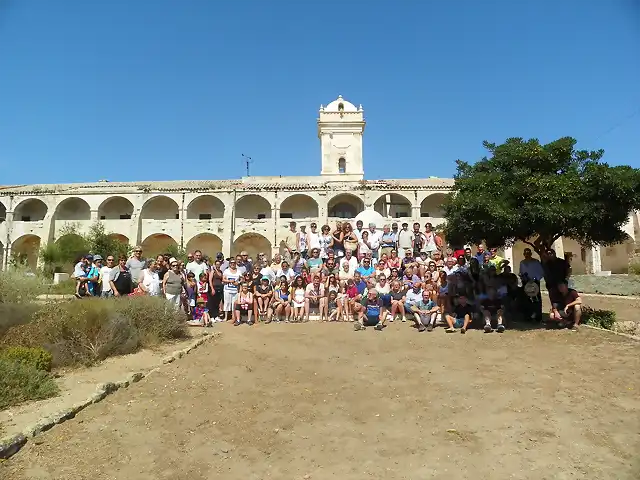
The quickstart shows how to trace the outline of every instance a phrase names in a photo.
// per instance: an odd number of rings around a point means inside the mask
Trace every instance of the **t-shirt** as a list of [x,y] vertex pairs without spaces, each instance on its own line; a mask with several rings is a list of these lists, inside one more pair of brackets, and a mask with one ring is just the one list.
[[319,272],[321,268],[323,263],[321,258],[314,258],[312,257],[307,260],[307,266],[310,272],[313,273]]
[[418,310],[426,310],[426,311],[430,310],[436,306],[435,302],[433,300],[429,299],[429,300],[425,302],[423,298],[420,301],[415,304]]
[[474,312],[474,310],[473,306],[468,303],[464,305],[460,304],[458,304],[454,309],[454,314],[455,318],[459,319],[463,319],[466,315],[472,316]]
[[[239,269],[236,269],[236,272],[232,272],[231,269],[226,269],[223,273],[223,278],[230,280],[238,281],[242,276]],[[238,286],[228,283],[224,283],[224,290],[228,293],[234,294],[238,292]]]
[[405,297],[406,297],[405,302],[406,303],[410,305],[415,305],[422,300],[422,290],[417,291],[416,293],[414,289],[411,289],[406,292]]
[[504,262],[503,258],[497,255],[496,256],[490,259],[489,261],[489,265],[493,265],[496,269],[496,273],[499,274],[502,272],[502,262]]
[[367,287],[367,283],[366,282],[361,280],[359,283],[354,282],[357,289],[359,295],[360,294],[361,295]]
[[557,304],[559,309],[563,309],[566,305],[575,301],[580,297],[577,291],[573,289],[568,289],[566,294],[564,295],[557,291],[553,292],[552,298],[550,298],[552,304]]
[[166,293],[170,295],[176,295],[180,294],[182,290],[183,278],[181,275],[177,274],[174,271],[170,270],[165,274],[163,281],[166,279],[165,288]]
[[194,274],[196,279],[199,279],[201,273],[208,271],[208,267],[206,263],[202,261],[200,262],[193,261],[186,264],[185,268],[188,273],[190,272]]
[[87,271],[86,271],[84,262],[81,261],[76,264],[74,268],[74,277],[77,278],[82,277],[86,277],[87,275]]
[[296,276],[295,272],[290,268],[289,267],[286,271],[282,269],[279,270],[276,275],[279,280],[282,276],[286,276],[287,281],[291,282]]
[[374,267],[370,265],[369,268],[367,268],[361,265],[356,270],[356,272],[360,272],[360,273],[362,277],[366,277],[371,276],[374,272]]
[[[323,284],[321,282],[316,289],[315,284],[310,284],[306,286],[305,291],[308,294],[312,294],[314,291],[318,297],[323,297],[325,292],[325,288]],[[312,296],[314,295],[309,295]]]
[[100,270],[100,281],[102,286],[101,290],[103,293],[106,292],[110,292],[111,290],[111,286],[109,280],[110,272],[112,271],[113,267],[103,266]]
[[127,260],[126,265],[130,272],[133,282],[136,283],[140,280],[141,274],[145,267],[145,261],[141,259],[137,259],[136,257],[132,257]]
[[[99,279],[98,281],[92,282],[88,282],[88,290],[90,294],[95,295],[98,291]],[[88,279],[89,278],[99,277],[100,273],[100,270],[94,265],[92,265],[87,275]]]
[[398,244],[398,248],[404,250],[408,248],[412,248],[413,232],[408,230],[399,230],[397,237]]

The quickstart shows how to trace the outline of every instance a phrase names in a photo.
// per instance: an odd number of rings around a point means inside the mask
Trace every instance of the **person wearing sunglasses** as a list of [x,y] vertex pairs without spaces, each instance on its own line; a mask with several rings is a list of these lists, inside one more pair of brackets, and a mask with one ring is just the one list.
[[133,248],[133,254],[126,262],[126,266],[130,273],[133,280],[133,288],[137,287],[138,280],[141,278],[142,272],[146,267],[146,263],[142,257],[142,249],[139,245]]
[[114,269],[114,255],[107,255],[105,262],[107,263],[101,267],[100,272],[99,282],[101,286],[101,292],[100,297],[105,298],[112,297],[113,295],[109,279],[111,271]]

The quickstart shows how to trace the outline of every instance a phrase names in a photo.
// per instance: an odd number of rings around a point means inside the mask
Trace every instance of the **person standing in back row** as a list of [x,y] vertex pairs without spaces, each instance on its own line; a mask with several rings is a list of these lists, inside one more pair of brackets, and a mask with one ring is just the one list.
[[133,283],[133,288],[137,287],[138,280],[146,266],[146,262],[142,258],[142,248],[139,246],[135,246],[133,250],[133,254],[126,262],[126,267],[130,273]]
[[401,229],[397,235],[397,244],[398,256],[402,259],[404,258],[408,249],[413,249],[413,232],[408,230],[408,223],[404,222]]

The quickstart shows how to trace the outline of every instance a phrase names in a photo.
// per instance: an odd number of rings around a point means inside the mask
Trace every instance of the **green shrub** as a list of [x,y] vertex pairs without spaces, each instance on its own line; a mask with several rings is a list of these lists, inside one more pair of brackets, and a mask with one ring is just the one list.
[[601,328],[612,330],[616,321],[616,315],[615,311],[607,310],[602,310],[594,309],[590,307],[583,307],[582,311],[583,313],[583,319],[584,323]]
[[23,304],[31,302],[39,295],[46,292],[47,287],[43,278],[35,275],[23,268],[11,268],[4,271],[0,272],[0,303],[6,303]]
[[183,314],[176,311],[162,298],[144,297],[130,297],[114,299],[98,299],[90,298],[79,301],[52,303],[35,312],[32,322],[10,328],[0,342],[4,346],[42,347],[53,354],[53,366],[63,366],[83,364],[90,364],[110,356],[131,353],[142,347],[154,346],[164,341],[185,337],[187,333]]
[[18,304],[10,303],[0,303],[0,339],[10,327],[27,323],[31,320],[36,311],[44,306],[33,303]]
[[56,395],[59,391],[58,387],[53,379],[47,372],[37,369],[33,366],[19,361],[15,361],[3,358],[0,358],[0,410],[19,403],[30,400],[38,400],[48,398]]
[[635,256],[631,257],[629,262],[628,269],[628,273],[631,275],[640,275],[640,257],[633,255]]
[[0,359],[5,359],[19,362],[33,367],[42,371],[50,371],[51,369],[53,357],[49,352],[41,348],[33,348],[17,346],[15,347],[10,347],[0,351]]

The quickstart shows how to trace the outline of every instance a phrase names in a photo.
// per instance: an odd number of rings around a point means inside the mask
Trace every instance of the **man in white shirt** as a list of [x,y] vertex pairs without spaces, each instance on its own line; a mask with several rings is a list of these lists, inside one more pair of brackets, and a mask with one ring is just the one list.
[[408,223],[402,223],[402,229],[398,232],[397,239],[397,244],[398,256],[404,259],[407,248],[413,250],[413,241],[412,232],[408,230]]
[[340,259],[340,267],[342,272],[342,265],[346,262],[349,266],[349,271],[352,276],[355,271],[358,267],[358,260],[353,254],[351,250],[345,250],[345,256]]
[[446,273],[447,277],[451,275],[452,275],[459,270],[459,266],[456,262],[455,258],[453,257],[447,257],[446,262],[444,267],[442,267],[442,271]]
[[109,279],[110,273],[114,267],[114,255],[108,255],[106,259],[106,265],[101,267],[100,272],[99,281],[102,287],[101,290],[101,297],[109,297],[113,296],[113,293]]
[[296,275],[292,268],[289,267],[289,263],[287,261],[283,261],[280,268],[277,273],[277,279],[279,279],[283,276],[285,276],[286,277],[288,282],[290,283],[295,279]]
[[185,268],[188,273],[190,272],[194,274],[197,281],[200,277],[201,273],[208,272],[208,268],[207,264],[203,261],[202,257],[202,253],[199,249],[194,252],[194,261],[187,263]]
[[375,223],[369,223],[369,242],[371,246],[372,257],[376,259],[378,258],[378,250],[380,245],[381,233],[377,229]]
[[363,222],[360,220],[359,219],[356,223],[356,228],[354,231],[355,234],[358,240],[359,241],[360,241],[362,237],[363,227]]
[[262,268],[261,268],[260,272],[261,276],[265,276],[269,278],[270,284],[273,284],[272,285],[276,283],[276,274],[266,261],[263,261],[261,265]]
[[293,257],[293,252],[297,250],[297,243],[298,233],[296,229],[296,225],[297,225],[295,221],[291,221],[289,227],[289,228],[283,236],[283,240],[285,251],[283,252],[287,260],[291,260]]

